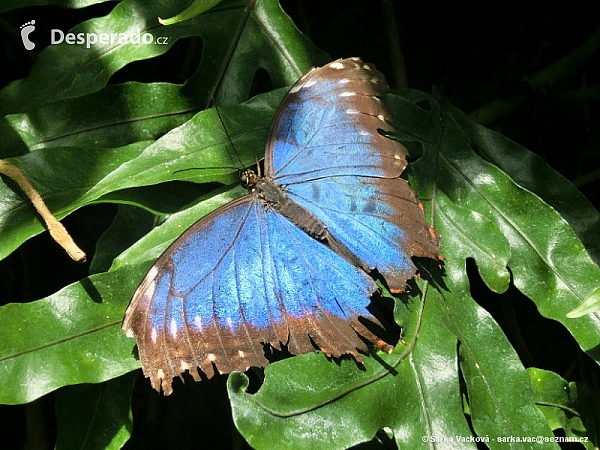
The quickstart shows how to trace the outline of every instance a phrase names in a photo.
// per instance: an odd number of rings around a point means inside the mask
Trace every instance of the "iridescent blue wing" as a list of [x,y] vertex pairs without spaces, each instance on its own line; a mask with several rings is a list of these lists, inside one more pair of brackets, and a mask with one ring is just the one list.
[[136,337],[140,359],[145,376],[151,379],[152,386],[168,395],[172,390],[172,378],[188,370],[197,381],[201,378],[197,366],[209,379],[216,371],[223,373],[267,365],[263,342],[279,349],[284,343],[292,353],[298,354],[316,350],[312,342],[327,354],[337,356],[348,353],[357,356],[357,349],[366,350],[366,346],[356,332],[371,339],[376,339],[358,320],[359,316],[371,317],[366,308],[376,286],[370,277],[298,228],[251,193],[234,201],[206,216],[180,236],[157,261],[143,280],[126,311],[123,326],[128,335]]
[[265,176],[279,184],[293,201],[305,208],[327,225],[329,232],[351,252],[360,266],[369,272],[375,269],[382,274],[391,290],[395,292],[403,290],[407,281],[416,272],[411,256],[438,258],[438,239],[432,228],[426,223],[421,205],[405,180],[398,178],[406,166],[407,149],[399,143],[381,135],[377,130],[393,131],[388,110],[379,98],[387,89],[384,77],[370,65],[356,58],[335,61],[323,67],[310,71],[295,84],[279,109],[271,130],[271,136],[265,157]]

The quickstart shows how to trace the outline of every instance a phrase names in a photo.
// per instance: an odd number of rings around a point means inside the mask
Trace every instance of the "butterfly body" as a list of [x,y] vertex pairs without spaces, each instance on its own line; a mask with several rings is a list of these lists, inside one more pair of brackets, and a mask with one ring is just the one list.
[[400,291],[415,271],[411,256],[439,257],[437,237],[426,223],[419,203],[406,181],[398,178],[406,165],[406,148],[380,134],[377,129],[392,131],[387,110],[378,97],[387,89],[382,75],[355,57],[311,70],[294,85],[282,103],[273,122],[266,151],[264,178],[246,170],[241,178],[249,193],[204,217],[183,234],[157,261],[138,288],[125,314],[123,329],[137,340],[142,368],[156,389],[170,394],[172,378],[188,370],[195,379],[238,370],[265,366],[264,344],[280,349],[283,344],[295,355],[319,349],[335,357],[350,353],[359,359],[358,351],[367,350],[363,338],[376,343],[377,339],[362,322],[374,319],[367,309],[376,286],[370,274],[377,270],[392,290]]
[[309,211],[291,200],[285,193],[283,188],[276,183],[265,178],[258,177],[251,171],[246,171],[242,176],[242,183],[247,186],[251,193],[255,195],[264,202],[265,207],[274,209],[303,231],[316,240],[324,242],[331,248],[335,248],[337,253],[356,265],[356,260],[348,249],[342,248],[341,244],[335,240],[328,231],[326,224],[316,217]]

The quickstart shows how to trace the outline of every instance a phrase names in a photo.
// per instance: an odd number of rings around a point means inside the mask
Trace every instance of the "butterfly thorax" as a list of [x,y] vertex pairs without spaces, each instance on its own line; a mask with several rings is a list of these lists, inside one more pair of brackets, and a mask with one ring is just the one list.
[[241,175],[242,185],[248,189],[250,193],[255,196],[263,202],[266,208],[271,208],[277,211],[312,237],[319,240],[325,239],[328,235],[327,227],[324,223],[305,208],[291,200],[283,188],[273,181],[258,175],[251,170],[244,170]]

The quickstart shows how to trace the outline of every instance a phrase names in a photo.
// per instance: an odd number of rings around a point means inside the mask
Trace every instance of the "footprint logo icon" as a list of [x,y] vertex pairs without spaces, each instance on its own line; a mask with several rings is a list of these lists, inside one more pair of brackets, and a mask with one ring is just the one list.
[[35,30],[35,19],[25,23],[20,27],[22,31],[20,31],[23,44],[26,50],[31,50],[35,48],[35,44],[29,39],[29,35]]

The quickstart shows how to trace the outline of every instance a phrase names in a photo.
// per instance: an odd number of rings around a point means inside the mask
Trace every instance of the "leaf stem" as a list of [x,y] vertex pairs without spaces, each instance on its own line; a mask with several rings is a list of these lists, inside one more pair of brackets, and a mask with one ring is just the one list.
[[579,413],[575,410],[564,405],[562,405],[557,403],[542,401],[535,401],[535,404],[539,406],[544,406],[557,408],[562,410],[577,417],[581,417],[580,413]]
[[393,0],[382,0],[382,8],[384,25],[384,29],[388,39],[389,50],[394,78],[395,83],[393,84],[398,88],[408,88],[408,86],[405,63],[400,41],[400,33],[396,21]]
[[85,254],[75,243],[65,228],[52,214],[45,204],[41,196],[29,181],[23,172],[16,166],[4,160],[0,159],[0,173],[5,175],[17,183],[21,189],[31,201],[33,205],[44,221],[52,238],[61,246],[74,261],[79,262],[85,262],[86,258]]

